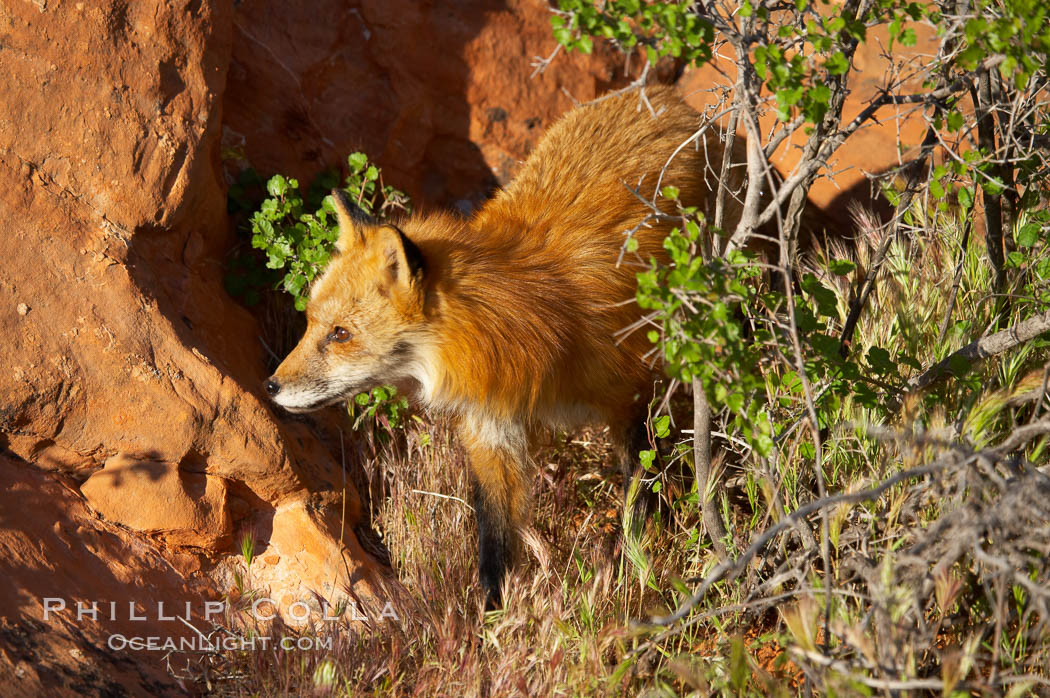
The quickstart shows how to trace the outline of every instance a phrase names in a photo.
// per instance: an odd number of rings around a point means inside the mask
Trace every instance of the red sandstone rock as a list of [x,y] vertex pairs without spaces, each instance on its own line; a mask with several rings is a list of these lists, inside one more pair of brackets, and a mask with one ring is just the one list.
[[[157,603],[164,602],[171,611],[175,600],[192,600],[195,605],[194,620],[199,626],[200,601],[207,592],[203,577],[197,583],[176,571],[172,558],[159,552],[140,536],[97,518],[80,498],[73,480],[48,474],[28,464],[0,454],[0,585],[0,685],[4,696],[144,695],[180,695],[157,657],[140,656],[132,663],[106,647],[113,633],[131,637],[152,634],[183,638],[190,630],[179,621],[157,622]],[[149,622],[130,621],[129,603],[136,603],[137,615],[147,615]],[[94,601],[97,613],[77,615],[77,604],[88,610]]]
[[[223,256],[230,242],[219,156],[222,100],[231,50],[232,7],[220,2],[6,3],[0,10],[0,70],[6,77],[0,96],[0,215],[6,224],[0,250],[0,332],[5,338],[5,370],[0,373],[0,472],[6,481],[0,526],[4,552],[0,672],[22,677],[7,686],[39,694],[61,685],[73,693],[81,669],[38,618],[42,594],[60,581],[64,593],[89,600],[139,599],[152,578],[150,594],[173,604],[225,592],[234,540],[251,530],[282,554],[252,579],[259,589],[291,598],[318,591],[373,596],[384,572],[357,544],[354,531],[360,520],[360,499],[345,482],[340,460],[307,423],[282,420],[257,396],[265,370],[254,319],[222,291]],[[102,647],[113,626],[100,621],[83,638],[91,647]],[[92,530],[106,530],[114,544],[95,545]],[[145,665],[158,666],[158,654],[137,657]],[[75,638],[81,628],[71,626],[58,635]],[[309,507],[309,516],[284,516]],[[163,583],[148,572],[163,570]]]
[[131,458],[122,453],[108,459],[103,469],[95,472],[79,488],[88,504],[106,520],[116,521],[136,531],[157,535],[169,544],[191,546],[212,550],[225,550],[231,541],[232,529],[225,480],[211,475],[180,470],[177,464]]
[[453,4],[368,0],[321,0],[306,7],[272,0],[245,0],[235,9],[233,60],[224,101],[225,146],[241,150],[253,167],[266,174],[279,171],[307,182],[322,168],[341,164],[348,153],[361,149],[381,165],[387,182],[407,190],[416,204],[452,206],[479,203],[494,186],[509,179],[517,164],[552,121],[578,101],[588,101],[620,81],[622,60],[605,46],[595,56],[561,55],[554,68],[532,79],[534,57],[550,55],[556,44],[551,34],[548,5],[544,0],[470,0]]

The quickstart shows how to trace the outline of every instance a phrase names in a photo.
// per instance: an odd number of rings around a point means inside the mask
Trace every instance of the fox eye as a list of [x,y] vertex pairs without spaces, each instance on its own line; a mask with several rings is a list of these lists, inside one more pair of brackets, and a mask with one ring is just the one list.
[[352,338],[352,334],[347,329],[337,326],[332,330],[328,336],[328,340],[341,343],[348,341]]

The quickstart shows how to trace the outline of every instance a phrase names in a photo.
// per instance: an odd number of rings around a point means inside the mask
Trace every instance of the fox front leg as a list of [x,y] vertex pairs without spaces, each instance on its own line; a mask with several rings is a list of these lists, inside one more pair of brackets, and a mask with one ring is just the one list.
[[485,611],[497,609],[502,606],[502,584],[513,561],[516,535],[504,506],[475,479],[473,498],[478,534],[478,560],[480,581],[485,597]]
[[517,554],[520,528],[524,525],[528,509],[527,450],[523,432],[512,427],[479,429],[476,425],[470,425],[460,431],[466,448],[474,483],[473,501],[478,531],[479,571],[481,585],[485,595],[485,608],[490,611],[502,605],[502,584]]

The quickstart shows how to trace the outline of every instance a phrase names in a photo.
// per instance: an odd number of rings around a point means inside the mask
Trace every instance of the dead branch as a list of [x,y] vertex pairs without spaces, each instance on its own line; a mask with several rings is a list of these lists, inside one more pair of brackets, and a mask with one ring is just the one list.
[[816,512],[845,503],[853,504],[876,499],[889,489],[902,482],[936,473],[949,466],[947,462],[939,462],[903,471],[889,478],[878,486],[855,493],[840,493],[812,501],[800,507],[763,533],[736,559],[722,562],[704,578],[696,592],[671,615],[652,617],[647,625],[666,626],[677,622],[686,616],[705,596],[712,585],[723,579],[732,579],[776,536],[794,526]]
[[952,366],[961,361],[966,361],[968,365],[1003,352],[1029,341],[1050,330],[1050,311],[1046,311],[999,332],[977,340],[959,349],[908,382],[908,391],[925,389],[946,375]]

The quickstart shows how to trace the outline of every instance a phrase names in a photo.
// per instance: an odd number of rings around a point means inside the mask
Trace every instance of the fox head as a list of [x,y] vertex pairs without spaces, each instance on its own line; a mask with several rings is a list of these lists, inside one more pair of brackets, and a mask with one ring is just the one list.
[[306,412],[345,400],[354,394],[404,377],[423,323],[425,262],[418,248],[396,226],[376,223],[349,200],[341,190],[332,191],[340,232],[330,264],[312,286],[306,312],[308,326],[302,339],[263,386],[275,403],[292,412]]

